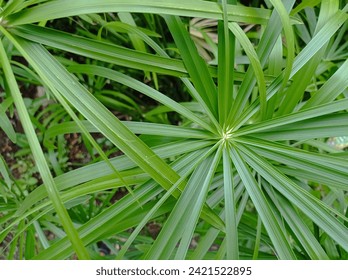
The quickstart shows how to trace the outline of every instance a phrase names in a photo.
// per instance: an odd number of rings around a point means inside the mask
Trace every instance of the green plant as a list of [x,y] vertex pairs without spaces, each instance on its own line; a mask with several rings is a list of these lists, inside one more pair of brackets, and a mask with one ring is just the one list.
[[[267,1],[274,7],[262,8],[243,7],[234,1],[215,2],[195,0],[151,1],[130,0],[126,2],[117,0],[77,1],[58,0],[54,1],[10,1],[3,9],[1,16],[0,62],[3,70],[7,97],[12,97],[26,134],[43,183],[15,206],[3,209],[1,241],[12,231],[14,245],[26,232],[26,259],[66,259],[75,252],[80,259],[93,257],[96,244],[101,241],[108,245],[114,258],[175,259],[331,259],[348,257],[347,199],[346,195],[348,178],[347,151],[334,149],[325,142],[328,137],[346,136],[348,124],[347,75],[348,69],[346,36],[347,22],[347,8],[338,1],[305,1],[293,9],[295,0]],[[63,107],[73,120],[50,127],[45,134],[47,142],[64,133],[82,133],[101,156],[100,161],[53,177],[20,93],[9,55],[3,45],[11,45],[24,57],[43,84]],[[132,40],[144,43],[136,49],[120,47],[106,37],[80,36],[44,27],[46,21],[65,17],[93,15],[97,13],[124,13],[130,19],[130,13],[160,14],[174,41],[177,55],[170,57],[162,46],[132,21],[120,25],[117,18],[107,19],[131,36]],[[179,125],[118,120],[76,77],[82,74],[99,77],[121,84],[162,104],[157,110],[162,113],[173,112],[180,117]],[[217,66],[208,66],[198,53],[182,17],[197,17],[218,20],[217,30],[219,35]],[[132,77],[130,73],[152,73],[181,81],[181,85],[191,96],[193,102],[180,102]],[[46,50],[54,48],[104,63],[72,64],[66,65]],[[101,133],[125,154],[109,159],[91,136],[92,131]],[[150,221],[162,226],[159,235],[153,240],[143,229]],[[110,199],[120,187],[127,194],[115,202]],[[253,25],[251,34],[242,30],[238,22]],[[57,240],[50,242],[43,230],[54,232]],[[172,39],[167,34],[165,45]],[[104,61],[113,65],[106,69]],[[98,210],[97,197],[102,203]],[[245,62],[236,66],[236,60]],[[39,242],[35,243],[35,231]],[[76,112],[83,116],[82,121]]]

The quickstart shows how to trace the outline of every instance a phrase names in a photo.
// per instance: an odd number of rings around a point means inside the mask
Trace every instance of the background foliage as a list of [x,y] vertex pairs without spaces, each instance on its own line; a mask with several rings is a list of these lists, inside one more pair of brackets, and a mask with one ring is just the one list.
[[76,0],[14,0],[1,2],[0,27],[1,100],[0,107],[1,146],[0,169],[0,256],[9,259],[332,259],[348,259],[347,197],[348,183],[348,118],[347,5],[339,0],[305,1],[217,1],[187,0],[164,1]]

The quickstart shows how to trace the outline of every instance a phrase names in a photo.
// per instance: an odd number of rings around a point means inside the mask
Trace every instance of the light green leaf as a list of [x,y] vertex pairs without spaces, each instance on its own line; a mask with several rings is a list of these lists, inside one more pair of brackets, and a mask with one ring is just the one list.
[[243,153],[248,163],[267,181],[306,215],[311,219],[324,231],[336,241],[341,246],[346,250],[348,250],[348,229],[332,215],[328,211],[328,206],[324,207],[324,204],[299,186],[286,176],[280,172],[267,161],[263,159],[255,153],[250,151],[247,147],[237,145],[238,147]]
[[233,173],[232,162],[228,152],[229,146],[223,148],[223,166],[224,186],[225,208],[226,237],[225,237],[227,249],[227,259],[239,259],[238,227],[238,222],[236,218],[236,208],[235,189],[235,185]]
[[280,259],[296,259],[285,233],[282,228],[279,224],[275,217],[275,216],[270,207],[265,196],[257,184],[252,174],[244,161],[237,150],[233,146],[230,151],[232,160],[242,180],[247,191],[255,206],[270,237],[275,248],[277,254]]
[[[29,114],[26,108],[7,57],[2,42],[0,42],[0,60],[12,97],[20,118],[31,149],[38,169],[46,186],[47,193],[51,200],[63,226],[63,227],[67,234],[77,254],[80,259],[89,259],[89,255],[86,249],[83,245],[71,220],[62,202],[58,191],[54,182],[44,155],[37,137],[32,123],[31,123]],[[2,30],[3,34],[4,30]]]
[[168,26],[174,38],[176,44],[179,50],[186,68],[195,87],[197,91],[215,118],[217,118],[217,91],[216,87],[208,70],[208,68],[205,62],[199,54],[190,36],[179,17],[174,17],[166,16],[165,19]]
[[233,101],[234,70],[235,52],[235,38],[233,34],[229,31],[228,24],[227,8],[227,4],[226,0],[223,0],[222,3],[223,17],[223,21],[218,22],[218,87],[218,101],[219,121],[222,126],[224,126]]
[[260,110],[261,118],[264,119],[266,115],[266,110],[267,106],[266,101],[266,84],[264,75],[261,63],[257,54],[252,44],[244,32],[237,23],[229,23],[229,28],[234,34],[242,46],[248,57],[253,68],[254,72],[258,85],[260,97]]
[[[7,21],[12,25],[17,25],[38,22],[40,21],[85,14],[96,13],[121,12],[146,13],[151,13],[195,17],[205,17],[217,19],[222,19],[222,14],[219,5],[213,2],[196,0],[187,1],[185,0],[170,0],[166,1],[156,0],[149,0],[144,3],[142,0],[90,0],[87,4],[85,0],[77,0],[73,1],[65,0],[58,0],[56,1],[50,1],[49,3],[33,7],[7,17]],[[227,12],[230,20],[260,24],[266,23],[269,16],[269,11],[265,9],[250,8],[241,6],[230,6]]]
[[293,206],[285,198],[278,194],[272,191],[269,185],[265,189],[268,194],[272,199],[276,205],[277,208],[285,219],[291,229],[296,235],[300,242],[300,246],[303,246],[306,251],[312,260],[328,260],[329,258],[320,244],[308,227],[305,223],[302,218]]

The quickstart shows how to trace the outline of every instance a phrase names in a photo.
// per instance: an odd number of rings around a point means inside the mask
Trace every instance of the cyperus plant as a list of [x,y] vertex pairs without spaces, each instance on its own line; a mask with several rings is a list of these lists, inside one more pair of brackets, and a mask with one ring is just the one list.
[[[0,58],[7,100],[12,100],[24,129],[43,183],[30,193],[7,201],[4,197],[0,200],[3,226],[0,241],[12,232],[10,256],[14,255],[17,241],[26,259],[66,259],[76,253],[79,259],[90,258],[98,241],[109,244],[112,258],[125,259],[320,259],[347,258],[348,244],[347,212],[348,168],[346,151],[334,149],[325,142],[328,137],[348,136],[347,63],[347,7],[337,0],[305,1],[294,7],[295,0],[269,0],[267,8],[244,7],[235,1],[222,0],[218,2],[197,0],[151,1],[130,0],[14,1],[5,4],[1,14]],[[162,104],[158,111],[175,113],[181,120],[178,125],[132,121],[121,121],[82,84],[84,75],[94,80],[98,76],[143,94]],[[18,86],[18,67],[29,70],[65,109],[73,121],[54,125],[46,131],[43,149],[35,132],[36,124],[32,123]],[[55,136],[73,132],[82,133],[100,155],[100,161],[53,177],[44,149],[53,150]],[[218,46],[217,66],[209,66],[200,56],[185,23],[191,17],[217,20]],[[180,86],[191,96],[192,102],[181,102],[135,78],[141,73],[180,80]],[[98,25],[107,32],[75,34],[44,27],[48,20],[70,17]],[[89,133],[99,132],[125,154],[109,159]],[[151,27],[149,14],[163,25],[166,36],[159,39],[156,32],[137,27],[135,19],[139,13],[146,13],[145,21]],[[124,186],[129,193],[114,203],[102,205],[97,211],[96,198],[101,193],[110,193]],[[56,55],[63,51],[89,58],[89,64],[68,63]],[[157,238],[149,238],[143,228],[151,221],[162,225]],[[10,59],[14,49],[30,65],[19,65]],[[173,39],[177,55],[167,53],[163,39],[169,43]],[[117,45],[117,38],[129,34],[130,44],[126,47]],[[56,234],[55,242],[47,240],[46,229]],[[246,33],[239,22],[255,26]],[[114,13],[112,17],[102,17],[96,13]],[[84,219],[77,217],[87,209]]]

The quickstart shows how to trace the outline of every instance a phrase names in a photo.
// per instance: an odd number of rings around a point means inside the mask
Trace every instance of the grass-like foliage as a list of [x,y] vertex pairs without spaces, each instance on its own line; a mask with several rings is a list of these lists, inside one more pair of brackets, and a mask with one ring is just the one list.
[[[34,185],[18,184],[4,159],[0,158],[1,187],[0,196],[0,254],[7,258],[32,259],[106,258],[117,259],[348,259],[347,199],[348,183],[348,155],[346,151],[348,131],[348,67],[347,6],[339,0],[305,1],[295,5],[295,0],[269,0],[261,7],[247,7],[234,0],[211,1],[195,0],[88,0],[13,0],[2,3],[0,18],[0,53],[2,97],[0,107],[0,127],[12,142],[20,141],[8,117],[17,113],[40,178]],[[91,161],[71,170],[62,168],[61,154],[64,134],[81,133],[88,150],[94,155]],[[47,98],[56,102],[34,107],[43,111],[39,117],[22,93],[29,84],[44,86]],[[121,121],[114,112],[121,112],[131,117]],[[146,108],[138,96],[148,99],[152,107]],[[100,137],[109,143],[108,150],[101,146]],[[99,254],[101,246],[107,252],[104,257]],[[148,229],[156,227],[153,237]],[[209,59],[202,58],[202,50]]]

